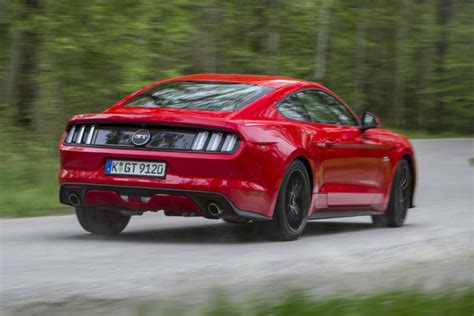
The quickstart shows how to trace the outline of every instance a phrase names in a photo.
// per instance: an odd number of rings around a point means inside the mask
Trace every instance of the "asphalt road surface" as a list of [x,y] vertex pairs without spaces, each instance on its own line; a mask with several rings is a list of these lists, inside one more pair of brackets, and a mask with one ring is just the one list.
[[459,283],[474,284],[473,223],[474,139],[451,140],[424,140],[414,141],[419,171],[416,201],[417,208],[410,210],[405,227],[376,229],[371,226],[369,217],[363,217],[309,222],[303,237],[294,242],[266,242],[257,238],[251,225],[231,225],[221,221],[196,218],[166,217],[162,214],[147,214],[133,219],[122,235],[111,238],[93,236],[82,231],[74,216],[63,216],[0,220],[1,238],[1,298],[3,311],[12,314],[36,314],[93,310],[122,314],[137,301],[152,300],[177,300],[181,302],[195,302],[212,297],[215,293],[224,291],[233,297],[249,298],[254,294],[273,296],[290,288],[304,289],[317,295],[329,295],[349,291],[374,291],[396,287],[408,287],[437,288]]

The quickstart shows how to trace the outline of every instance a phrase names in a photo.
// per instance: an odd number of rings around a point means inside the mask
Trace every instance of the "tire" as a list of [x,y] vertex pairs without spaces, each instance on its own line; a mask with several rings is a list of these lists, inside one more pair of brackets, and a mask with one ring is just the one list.
[[83,229],[93,234],[100,235],[116,235],[123,231],[129,222],[130,216],[123,215],[117,212],[102,209],[81,207],[76,207],[76,215],[79,222]]
[[408,161],[403,158],[399,163],[393,181],[389,203],[385,212],[385,214],[381,215],[372,216],[372,220],[375,226],[380,227],[400,227],[404,224],[411,201],[413,190],[413,176]]
[[310,205],[311,191],[308,173],[303,163],[296,159],[289,167],[284,176],[281,184],[272,221],[256,222],[259,231],[263,232],[265,236],[274,239],[285,241],[295,240],[302,234],[306,225],[308,212]]

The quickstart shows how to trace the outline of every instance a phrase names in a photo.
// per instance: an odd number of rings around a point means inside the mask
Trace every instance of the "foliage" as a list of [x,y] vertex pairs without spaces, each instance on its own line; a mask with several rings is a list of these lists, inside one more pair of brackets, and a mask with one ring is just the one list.
[[[324,74],[318,79],[338,93],[359,112],[369,110],[379,115],[391,126],[436,132],[452,131],[472,134],[474,91],[474,62],[471,56],[474,46],[473,2],[464,0],[347,1],[315,0],[286,1],[210,0],[201,1],[181,0],[158,2],[150,0],[58,1],[49,0],[17,1],[3,0],[0,54],[0,72],[4,78],[3,95],[0,101],[4,124],[15,124],[17,109],[28,105],[16,103],[21,91],[16,91],[21,71],[17,66],[22,52],[21,38],[30,33],[38,35],[35,73],[25,79],[35,88],[31,126],[35,133],[44,133],[55,139],[69,116],[75,113],[98,112],[145,84],[164,78],[184,74],[207,72],[248,73],[283,75],[315,80],[316,59],[325,64]],[[317,56],[321,33],[327,33],[327,46],[322,59]]]
[[[467,0],[391,0],[384,1],[350,0],[201,0],[154,1],[150,0],[94,0],[72,1],[38,0],[0,0],[0,118],[2,206],[27,203],[32,197],[42,207],[58,206],[50,197],[55,186],[56,154],[57,142],[69,117],[75,113],[100,112],[124,96],[153,81],[184,74],[210,72],[282,75],[320,81],[336,92],[359,113],[365,110],[374,112],[389,126],[425,134],[451,133],[473,135],[474,63],[472,56],[474,49],[474,2]],[[14,202],[18,191],[33,192],[29,198]],[[4,142],[14,138],[13,144]]]
[[58,170],[59,162],[56,156],[51,154],[51,151],[40,144],[31,141],[25,142],[18,142],[15,136],[17,134],[16,129],[11,129],[0,134],[0,148],[11,148],[7,151],[0,151],[0,216],[13,217],[34,216],[54,214],[64,214],[64,206],[59,205],[58,196],[58,188],[56,175]]

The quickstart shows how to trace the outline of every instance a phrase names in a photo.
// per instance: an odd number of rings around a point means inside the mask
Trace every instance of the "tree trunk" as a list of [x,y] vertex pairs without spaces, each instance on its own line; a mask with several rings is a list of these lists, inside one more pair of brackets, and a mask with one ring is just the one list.
[[18,66],[19,60],[21,36],[22,34],[19,30],[15,30],[12,35],[10,42],[9,49],[9,57],[7,66],[5,70],[5,76],[0,93],[0,108],[2,111],[14,103],[13,98],[13,94],[14,87],[18,77]]
[[267,50],[268,54],[267,71],[268,74],[273,74],[275,70],[275,61],[278,55],[279,47],[279,41],[278,24],[279,0],[270,0],[268,4],[269,15],[268,16],[268,35]]
[[254,29],[249,32],[251,36],[250,44],[250,48],[251,52],[259,56],[264,53],[265,48],[264,44],[266,35],[264,31],[266,26],[266,10],[265,3],[258,2],[254,9],[253,16],[257,21],[254,26]]
[[427,3],[423,0],[418,0],[417,3],[419,7],[417,11],[419,15],[418,25],[419,31],[417,35],[420,41],[416,48],[414,58],[417,69],[416,72],[416,103],[417,108],[416,111],[417,117],[416,124],[417,129],[425,130],[426,132],[428,119],[427,110],[430,100],[425,95],[425,91],[428,85],[429,62],[432,58],[429,52],[426,41],[427,31],[426,32],[427,22],[426,14],[425,12]]
[[355,95],[354,110],[359,113],[364,104],[365,72],[366,62],[365,58],[366,52],[367,23],[366,9],[367,5],[366,0],[360,0],[357,6],[356,12],[358,13],[357,17],[356,34],[356,57],[355,75],[354,77],[356,90]]
[[443,98],[443,86],[445,83],[445,74],[446,70],[445,65],[445,60],[448,49],[448,30],[447,26],[452,14],[452,10],[453,0],[438,0],[436,24],[437,22],[438,29],[438,39],[435,46],[435,70],[437,87],[437,91],[436,104],[436,126],[431,127],[433,131],[443,131],[445,127],[445,104]]
[[398,20],[400,24],[398,28],[397,41],[396,61],[396,65],[395,96],[395,123],[396,127],[403,128],[405,119],[404,115],[405,111],[405,76],[404,71],[406,66],[405,63],[405,51],[407,27],[407,16],[409,12],[409,4],[407,0],[401,0],[400,3],[401,7],[401,11]]
[[380,53],[383,36],[382,24],[378,15],[371,12],[370,16],[371,20],[370,31],[370,40],[371,42],[368,59],[369,80],[367,92],[368,96],[367,99],[369,100],[368,109],[375,112],[376,114],[381,115],[381,106],[382,102],[380,94],[381,86],[381,72],[383,68],[382,58]]
[[332,0],[324,0],[319,4],[318,21],[318,30],[316,42],[316,51],[315,66],[314,79],[317,81],[322,81],[326,75],[327,59],[329,43],[330,23],[331,18],[330,11],[332,3]]
[[[11,65],[11,60],[8,58],[3,58],[9,53],[7,53],[10,41],[9,40],[8,33],[10,26],[10,22],[7,17],[11,16],[11,12],[0,12],[0,81],[0,118],[5,118],[4,110],[6,109],[8,101],[8,92],[7,90],[9,86],[9,74],[11,73],[8,69],[3,68],[4,65]],[[0,5],[8,8],[7,4],[0,0]]]
[[[12,71],[10,75],[12,82],[12,98],[13,96],[16,111],[15,116],[15,123],[20,126],[26,128],[31,128],[33,121],[33,107],[37,94],[37,88],[36,81],[34,77],[37,73],[38,63],[37,57],[40,40],[38,31],[31,27],[25,30],[20,30],[13,42],[12,57]],[[31,23],[32,16],[37,15],[40,8],[39,0],[24,0],[20,19],[25,23]]]

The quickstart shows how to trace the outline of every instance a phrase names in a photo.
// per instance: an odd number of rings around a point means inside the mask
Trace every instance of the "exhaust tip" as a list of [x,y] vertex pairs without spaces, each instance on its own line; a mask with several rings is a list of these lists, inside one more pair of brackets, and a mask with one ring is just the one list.
[[75,193],[70,193],[68,197],[68,199],[71,205],[74,206],[79,206],[80,204],[80,197]]
[[214,202],[210,202],[207,207],[207,210],[210,215],[215,218],[219,218],[221,217],[223,213],[223,209],[222,208],[219,204]]

